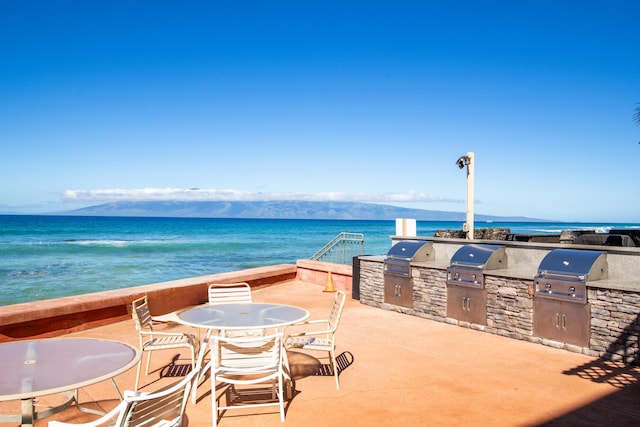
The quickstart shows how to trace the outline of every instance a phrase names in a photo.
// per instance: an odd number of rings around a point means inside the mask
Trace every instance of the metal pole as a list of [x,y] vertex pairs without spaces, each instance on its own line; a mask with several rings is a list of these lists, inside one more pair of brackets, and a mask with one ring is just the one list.
[[469,158],[467,165],[467,202],[466,213],[467,235],[467,239],[474,239],[474,152],[469,152],[465,155]]

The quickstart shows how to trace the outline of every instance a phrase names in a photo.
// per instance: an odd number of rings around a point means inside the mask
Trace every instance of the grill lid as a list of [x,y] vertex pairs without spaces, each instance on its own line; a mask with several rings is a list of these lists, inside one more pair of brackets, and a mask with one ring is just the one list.
[[388,258],[398,259],[408,261],[414,261],[418,262],[432,260],[434,256],[433,246],[431,242],[421,241],[400,241],[391,247],[387,254]]
[[494,269],[507,267],[507,260],[504,246],[483,244],[469,244],[461,247],[455,252],[450,261],[450,267],[460,267],[480,269]]
[[555,249],[546,254],[539,265],[538,273],[538,277],[554,277],[584,281],[607,278],[608,268],[606,260],[606,253],[599,251],[582,250],[572,249]]

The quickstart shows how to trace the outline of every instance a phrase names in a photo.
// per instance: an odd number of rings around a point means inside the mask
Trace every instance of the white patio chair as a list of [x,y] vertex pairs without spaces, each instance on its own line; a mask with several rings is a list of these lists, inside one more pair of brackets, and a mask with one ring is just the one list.
[[[282,334],[278,333],[260,337],[234,337],[210,336],[211,355],[212,412],[213,426],[217,425],[220,411],[243,408],[273,406],[279,406],[281,421],[285,422],[284,401],[284,378]],[[271,382],[271,389],[270,398],[260,400],[254,398],[244,402],[241,401],[243,391],[251,394],[251,390],[244,389],[235,385],[247,386],[266,383]],[[226,396],[226,406],[219,405],[218,384],[228,384],[221,389]],[[232,392],[239,398],[240,402],[229,401]]]
[[209,304],[238,303],[252,303],[252,298],[251,289],[249,284],[245,282],[239,282],[237,283],[223,284],[213,283],[209,285],[208,292],[208,300]]
[[[236,282],[238,283],[222,284],[213,283],[209,285],[208,292],[208,303],[211,305],[233,303],[252,303],[252,295],[250,285],[245,282]],[[223,331],[223,334],[228,337],[251,336],[263,336],[265,332],[263,329],[258,329],[254,330]]]
[[[208,301],[209,305],[238,303],[247,304],[252,303],[252,297],[251,288],[249,284],[245,282],[237,282],[228,284],[214,283],[209,284],[208,291]],[[257,336],[264,336],[264,330],[258,329],[256,330],[220,331],[223,336],[232,337]],[[197,388],[200,381],[203,378],[209,373],[210,362],[206,363],[201,372],[200,377],[196,383],[193,390],[193,402],[195,403],[197,399]],[[202,366],[206,353],[206,347],[203,346],[198,357],[198,364]],[[205,336],[204,341],[208,340],[211,334],[210,329]]]
[[[283,332],[285,337],[284,342],[285,349],[293,348],[307,350],[327,352],[329,356],[331,369],[335,377],[336,387],[339,390],[339,375],[335,352],[336,342],[335,338],[341,316],[346,299],[346,295],[343,291],[337,290],[327,319],[317,320],[310,320],[293,325],[287,328]],[[293,330],[293,333],[287,334],[287,330]],[[300,326],[305,329],[310,326],[307,330],[300,330]]]
[[[152,351],[181,348],[188,348],[191,354],[192,369],[196,368],[196,355],[199,343],[194,335],[178,332],[155,331],[153,328],[153,323],[148,304],[147,297],[145,296],[132,302],[132,317],[135,323],[136,328],[139,332],[140,348],[143,354],[148,353],[145,372],[148,376]],[[142,359],[138,363],[136,378],[135,389],[138,390]]]
[[196,368],[181,380],[170,386],[154,392],[145,392],[125,391],[123,399],[114,409],[98,419],[91,422],[81,423],[69,423],[57,421],[49,421],[48,427],[96,427],[103,426],[126,427],[165,427],[181,427],[188,398],[194,379],[198,373]]

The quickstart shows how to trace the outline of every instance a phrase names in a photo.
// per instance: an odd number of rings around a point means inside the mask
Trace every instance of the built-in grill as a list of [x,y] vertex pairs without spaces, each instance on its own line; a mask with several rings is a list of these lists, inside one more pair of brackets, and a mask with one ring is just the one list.
[[595,251],[567,249],[556,249],[549,252],[543,259],[539,265],[537,274],[534,280],[535,297],[587,304],[586,282],[606,278],[608,272],[605,252]]
[[447,316],[462,321],[483,325],[487,324],[486,308],[487,304],[487,296],[484,284],[484,271],[507,267],[507,260],[505,248],[499,245],[477,244],[469,244],[461,247],[455,252],[450,261],[450,265],[447,269]]
[[507,267],[507,258],[504,246],[494,245],[473,244],[460,247],[452,256],[447,269],[447,317],[480,325],[487,325],[487,292],[484,288],[484,270],[490,270]]
[[410,262],[420,262],[434,259],[433,243],[424,241],[400,241],[393,245],[386,255],[384,262],[384,302],[411,308],[413,305],[413,286]]
[[534,335],[541,337],[583,346],[588,346],[590,337],[590,308],[587,297],[587,282],[608,278],[608,270],[606,253],[599,251],[568,249],[556,249],[551,251],[544,257],[539,265],[537,274],[534,279]]
[[450,261],[450,265],[447,270],[447,284],[466,286],[470,286],[476,288],[484,288],[484,276],[483,271],[493,269],[502,268],[506,268],[507,264],[507,260],[504,246],[481,244],[469,244],[461,247],[455,252]]

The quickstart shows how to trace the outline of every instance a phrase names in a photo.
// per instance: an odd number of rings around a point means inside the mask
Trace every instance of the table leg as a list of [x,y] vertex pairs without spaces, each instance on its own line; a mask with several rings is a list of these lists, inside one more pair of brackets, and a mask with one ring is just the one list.
[[[96,410],[82,406],[79,401],[78,396],[78,389],[76,389],[74,395],[75,404],[78,410],[82,412],[95,414],[101,416],[106,415],[106,412],[100,410]],[[116,383],[114,378],[110,378],[110,380],[121,401],[123,400],[123,395]]]
[[21,399],[21,407],[22,419],[21,421],[22,427],[33,427],[34,419],[35,418],[34,413],[34,406],[33,399],[29,398],[30,399]]
[[119,397],[122,402],[123,399],[123,395],[120,390],[116,383],[114,378],[110,378],[110,380]]

